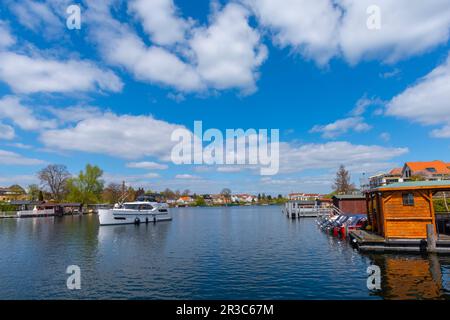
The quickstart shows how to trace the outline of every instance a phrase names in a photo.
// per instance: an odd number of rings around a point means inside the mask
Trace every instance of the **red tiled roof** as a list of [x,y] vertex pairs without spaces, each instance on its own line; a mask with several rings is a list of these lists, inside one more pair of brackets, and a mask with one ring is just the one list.
[[391,175],[400,175],[401,177],[403,168],[399,167],[401,168],[396,168],[392,169],[389,173]]
[[[424,172],[428,172],[434,174],[450,174],[450,169],[448,166],[448,164],[442,161],[436,160],[437,161],[423,162],[407,162],[406,165],[411,169],[413,173]],[[435,172],[430,172],[426,169],[430,169],[431,168],[435,169]]]

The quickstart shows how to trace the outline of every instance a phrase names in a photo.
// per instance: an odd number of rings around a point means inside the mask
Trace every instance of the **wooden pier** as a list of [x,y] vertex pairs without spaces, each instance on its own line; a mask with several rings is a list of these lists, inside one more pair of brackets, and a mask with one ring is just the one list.
[[284,207],[283,212],[287,217],[294,219],[300,218],[319,217],[332,214],[334,210],[333,206],[329,206],[328,204],[321,204],[314,201],[303,201],[293,200],[287,202]]
[[430,241],[430,239],[404,239],[406,238],[387,239],[374,233],[361,230],[354,230],[356,231],[351,231],[349,235],[351,244],[363,252],[393,253],[396,252],[425,253],[431,253],[450,254],[450,236],[442,235],[436,236],[435,241]]

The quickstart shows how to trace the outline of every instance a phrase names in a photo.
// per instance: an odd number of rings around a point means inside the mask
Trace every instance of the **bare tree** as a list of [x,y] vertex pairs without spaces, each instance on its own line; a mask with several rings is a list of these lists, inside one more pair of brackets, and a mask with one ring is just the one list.
[[335,180],[334,185],[334,189],[336,193],[341,194],[346,194],[356,190],[355,185],[351,183],[351,177],[349,172],[345,169],[344,165],[341,165],[338,171],[337,171]]
[[65,195],[67,181],[71,176],[67,169],[68,168],[64,165],[51,164],[44,168],[38,172],[38,177],[41,183],[42,187],[46,188],[51,194],[53,199],[57,201],[61,201]]
[[228,188],[224,188],[221,192],[221,196],[225,199],[225,203],[227,203],[231,202],[231,197],[232,191]]

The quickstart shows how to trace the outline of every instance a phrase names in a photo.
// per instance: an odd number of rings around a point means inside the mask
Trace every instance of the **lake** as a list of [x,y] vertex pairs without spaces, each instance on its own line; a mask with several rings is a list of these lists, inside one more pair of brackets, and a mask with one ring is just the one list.
[[[193,208],[172,209],[173,221],[147,225],[105,226],[99,227],[97,215],[20,219],[1,219],[0,225],[0,299],[415,299],[419,298],[446,299],[450,298],[450,257],[442,256],[398,255],[363,255],[352,249],[346,241],[339,240],[321,232],[317,227],[315,219],[291,220],[285,217],[278,206],[250,206],[245,207]],[[382,291],[370,292],[367,288],[367,267],[374,264],[380,267],[382,275]],[[81,268],[81,290],[68,290],[66,269],[71,264]]]

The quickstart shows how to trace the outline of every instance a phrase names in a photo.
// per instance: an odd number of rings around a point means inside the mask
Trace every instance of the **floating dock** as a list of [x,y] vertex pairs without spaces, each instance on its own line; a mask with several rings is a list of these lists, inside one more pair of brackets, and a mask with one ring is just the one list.
[[[361,251],[365,252],[389,253],[398,252],[425,253],[430,251],[429,241],[425,239],[386,239],[379,235],[363,230],[350,231],[349,236],[351,244]],[[436,239],[432,252],[435,253],[450,254],[450,236],[446,235],[439,235]]]

